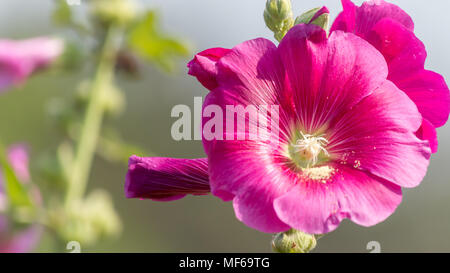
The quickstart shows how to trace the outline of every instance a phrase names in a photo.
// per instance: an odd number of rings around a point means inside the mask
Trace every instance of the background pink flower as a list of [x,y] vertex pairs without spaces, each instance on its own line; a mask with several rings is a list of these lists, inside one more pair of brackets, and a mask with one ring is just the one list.
[[59,56],[62,54],[63,48],[63,43],[60,39],[45,38],[44,37],[18,41],[14,40],[0,40],[0,92],[14,85],[21,84],[34,72],[47,66]]

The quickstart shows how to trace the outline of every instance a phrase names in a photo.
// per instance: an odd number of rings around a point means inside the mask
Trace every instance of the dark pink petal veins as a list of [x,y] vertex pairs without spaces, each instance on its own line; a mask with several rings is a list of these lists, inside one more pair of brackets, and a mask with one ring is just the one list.
[[277,165],[271,153],[271,148],[267,144],[256,141],[250,141],[216,141],[212,147],[212,152],[209,158],[211,187],[212,193],[225,201],[230,201],[234,196],[233,204],[237,218],[247,225],[258,230],[265,232],[279,232],[288,230],[289,226],[281,221],[276,214],[273,205],[274,200],[288,191],[294,185],[288,175],[291,170],[284,170]]
[[326,125],[329,120],[336,118],[339,114],[348,110],[364,98],[369,95],[385,81],[388,73],[386,62],[380,53],[368,43],[355,35],[339,31],[332,33],[328,40],[326,34],[321,28],[313,25],[297,25],[289,31],[281,42],[278,49],[286,70],[290,85],[293,91],[294,102],[298,121],[308,132],[313,132]]
[[382,86],[367,97],[333,124],[331,125],[328,149],[334,159],[344,165],[348,165],[360,170],[366,171],[383,179],[403,187],[416,187],[421,181],[426,173],[429,162],[430,150],[428,142],[420,140],[415,134],[422,124],[422,118],[413,102],[391,82],[387,81]]
[[[276,148],[271,146],[270,141],[256,140],[237,140],[236,136],[250,133],[247,128],[239,129],[234,122],[234,129],[227,132],[227,124],[224,124],[223,140],[203,141],[208,158],[212,193],[226,201],[233,200],[235,211],[238,218],[247,225],[265,232],[277,232],[286,230],[290,227],[278,219],[273,208],[273,200],[285,192],[290,186],[289,180],[284,177],[281,170],[273,166],[273,159],[270,153]],[[267,39],[256,39],[239,44],[229,53],[218,62],[218,81],[219,87],[213,92],[209,93],[205,101],[204,109],[210,105],[217,105],[226,113],[226,106],[255,106],[256,110],[262,105],[279,105],[289,101],[289,91],[284,89],[285,73],[275,45]],[[288,107],[280,106],[280,124],[288,117]],[[250,114],[246,119],[255,121],[255,114]],[[225,140],[231,135],[231,140]],[[235,121],[239,118],[236,114]],[[231,120],[228,115],[226,120]]]
[[[291,94],[288,90],[284,88],[285,72],[280,58],[277,51],[277,47],[270,41],[266,39],[260,38],[244,42],[236,46],[225,56],[217,64],[218,71],[217,80],[218,86],[215,92],[210,92],[207,96],[203,106],[203,110],[211,105],[214,106],[219,106],[224,115],[223,120],[223,135],[222,139],[226,139],[225,133],[248,134],[248,132],[237,132],[237,119],[244,118],[250,122],[259,119],[255,116],[262,107],[267,107],[269,113],[272,105],[279,106],[280,114],[280,130],[283,130],[283,126],[288,118],[288,112],[292,110],[290,106],[291,102]],[[256,111],[250,114],[246,117],[239,116],[233,112],[227,111],[226,107],[236,107],[238,106],[245,107],[249,106],[254,107]],[[205,151],[209,156],[209,147],[211,143],[203,134],[203,142]],[[206,124],[211,117],[203,117],[203,124]],[[232,121],[236,121],[227,125],[225,121]],[[269,126],[270,121],[266,122]]]

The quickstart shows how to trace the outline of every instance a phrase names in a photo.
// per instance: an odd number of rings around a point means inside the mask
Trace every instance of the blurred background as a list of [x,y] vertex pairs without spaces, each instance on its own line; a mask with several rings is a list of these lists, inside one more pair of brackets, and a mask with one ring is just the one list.
[[[171,139],[170,129],[174,119],[170,117],[171,108],[179,103],[193,107],[193,96],[206,96],[207,91],[194,78],[187,75],[186,64],[196,52],[213,47],[232,47],[246,40],[258,37],[272,38],[272,34],[265,26],[263,18],[264,0],[143,0],[140,5],[156,9],[161,13],[163,29],[189,42],[191,48],[190,57],[180,60],[174,73],[166,74],[149,64],[142,64],[140,75],[134,79],[118,78],[118,84],[125,91],[127,99],[127,110],[115,123],[125,140],[139,145],[150,152],[139,156],[154,155],[168,157],[204,157],[201,141],[187,141],[177,142]],[[112,164],[96,158],[88,189],[104,188],[112,194],[116,208],[123,222],[123,233],[118,239],[105,241],[90,248],[82,248],[84,252],[270,252],[271,234],[265,234],[249,228],[236,219],[231,205],[211,196],[185,198],[176,202],[162,203],[145,200],[125,199],[123,188],[127,164]],[[360,227],[345,220],[338,229],[320,240],[315,252],[370,252],[365,248],[369,241],[380,241],[382,252],[450,252],[450,129],[448,125],[438,130],[440,145],[438,153],[432,157],[428,175],[418,188],[404,190],[404,200],[393,216],[383,223],[371,228]],[[46,106],[51,98],[69,96],[86,72],[77,74],[51,73],[35,76],[24,85],[0,96],[0,121],[4,143],[27,142],[32,149],[32,166],[37,165],[35,155],[54,148],[59,136],[46,114]],[[450,84],[450,68],[449,1],[400,0],[391,2],[397,4],[411,15],[416,25],[416,34],[426,45],[428,51],[427,68],[442,73]],[[52,25],[51,16],[54,2],[50,0],[0,0],[0,38],[25,38],[44,35],[57,35],[62,31]],[[293,10],[297,15],[311,8],[326,5],[330,10],[333,20],[342,8],[339,0],[293,0]],[[54,251],[46,235],[36,251],[41,252]],[[82,14],[84,8],[81,0],[82,5],[73,7]]]

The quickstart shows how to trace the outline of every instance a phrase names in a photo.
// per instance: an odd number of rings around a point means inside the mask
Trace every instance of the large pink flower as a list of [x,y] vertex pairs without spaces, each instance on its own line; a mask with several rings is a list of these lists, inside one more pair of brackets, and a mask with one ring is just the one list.
[[18,41],[12,40],[0,40],[0,92],[14,85],[21,84],[34,72],[47,66],[63,52],[63,44],[61,40],[48,38],[34,38],[32,39]]
[[450,93],[445,81],[442,76],[432,71],[423,69],[427,54],[424,45],[414,34],[414,24],[409,15],[397,6],[381,0],[367,1],[360,7],[355,6],[350,0],[342,0],[344,11],[337,17],[330,31],[342,30],[353,33],[365,39],[381,52],[387,61],[389,72],[388,78],[410,97],[416,104],[423,117],[423,124],[417,135],[423,139],[429,140],[433,152],[437,152],[438,144],[435,128],[441,127],[447,122],[450,111]]
[[[36,224],[22,229],[23,230],[12,232],[10,223],[11,224],[7,216],[3,215],[3,210],[5,210],[7,205],[7,200],[4,189],[3,175],[0,170],[0,253],[19,252],[28,252],[34,249],[40,239],[42,231],[42,227]],[[28,183],[30,179],[30,176],[28,168],[28,152],[24,145],[14,145],[9,150],[8,155],[8,159],[16,175],[20,180],[21,182]],[[38,199],[40,198],[38,192],[35,197]]]
[[[210,141],[203,139],[208,165],[203,159],[185,160],[131,157],[125,190],[128,197],[159,198],[179,197],[188,193],[205,194],[207,180],[213,194],[226,201],[232,200],[237,218],[249,226],[264,232],[279,232],[294,228],[309,233],[319,234],[333,231],[345,217],[360,225],[369,226],[380,222],[392,214],[401,201],[401,187],[415,187],[420,183],[426,172],[431,152],[428,141],[421,140],[415,135],[422,123],[422,117],[413,101],[388,79],[388,67],[381,53],[362,38],[350,33],[335,31],[328,37],[324,30],[314,25],[300,24],[291,29],[277,47],[271,41],[261,38],[245,42],[230,50],[213,49],[200,53],[190,64],[190,72],[211,90],[206,99],[204,107],[217,104],[225,112],[226,105],[279,105],[279,132],[266,140],[229,140],[229,132],[220,139]],[[234,136],[248,134],[248,126],[243,129],[235,128]]]

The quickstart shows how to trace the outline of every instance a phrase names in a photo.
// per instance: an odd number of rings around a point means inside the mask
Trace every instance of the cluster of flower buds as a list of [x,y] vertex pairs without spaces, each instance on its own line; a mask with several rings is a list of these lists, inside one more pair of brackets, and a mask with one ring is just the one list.
[[266,3],[266,8],[264,12],[264,19],[268,28],[274,32],[275,37],[279,42],[287,32],[294,24],[292,9],[290,0],[268,0]]
[[116,236],[120,233],[122,226],[120,219],[114,209],[112,199],[107,192],[100,190],[96,190],[89,194],[87,199],[71,202],[68,207],[63,209],[54,207],[50,213],[50,224],[60,233],[60,237],[64,238],[68,241],[77,241],[84,245],[90,246],[102,239]]

